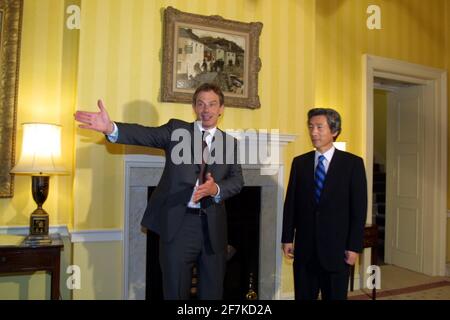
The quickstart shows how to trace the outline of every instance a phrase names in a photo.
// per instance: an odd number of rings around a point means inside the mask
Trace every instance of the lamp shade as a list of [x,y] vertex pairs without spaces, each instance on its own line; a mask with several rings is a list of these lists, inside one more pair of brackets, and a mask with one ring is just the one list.
[[19,160],[16,165],[11,171],[11,173],[38,175],[46,175],[63,174],[67,173],[64,167],[60,164],[61,158],[61,126],[53,124],[43,123],[23,123],[23,138],[21,154]]

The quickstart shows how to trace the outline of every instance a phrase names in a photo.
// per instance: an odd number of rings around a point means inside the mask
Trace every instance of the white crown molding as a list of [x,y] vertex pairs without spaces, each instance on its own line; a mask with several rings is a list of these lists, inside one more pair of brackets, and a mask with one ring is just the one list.
[[[114,241],[123,241],[123,233],[122,229],[108,229],[86,230],[75,230],[69,231],[67,225],[56,225],[49,227],[49,233],[58,233],[62,236],[69,237],[72,243],[89,242],[98,242],[103,241],[107,242]],[[29,226],[0,226],[0,234],[13,235],[21,235],[26,236],[29,232]]]

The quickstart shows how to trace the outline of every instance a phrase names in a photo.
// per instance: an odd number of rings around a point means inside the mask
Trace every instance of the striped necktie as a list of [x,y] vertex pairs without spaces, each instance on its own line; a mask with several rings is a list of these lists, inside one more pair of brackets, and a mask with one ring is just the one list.
[[319,203],[320,198],[321,194],[323,188],[326,175],[325,167],[322,161],[326,158],[322,155],[320,155],[318,159],[318,163],[315,172],[315,197],[316,203]]

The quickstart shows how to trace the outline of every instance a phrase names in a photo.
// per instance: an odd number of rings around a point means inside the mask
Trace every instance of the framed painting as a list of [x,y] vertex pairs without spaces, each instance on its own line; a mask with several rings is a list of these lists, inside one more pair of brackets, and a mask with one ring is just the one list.
[[23,0],[2,0],[0,3],[0,197],[13,197],[13,176],[9,173],[14,164],[15,148],[16,120],[16,113],[20,48],[21,27]]
[[163,58],[162,65],[162,78],[161,101],[169,102],[191,103],[193,93],[198,86],[206,82],[217,84],[222,90],[225,96],[225,104],[229,106],[255,109],[260,107],[258,92],[258,74],[261,68],[261,61],[259,57],[259,39],[263,25],[259,22],[244,23],[225,19],[219,16],[205,16],[183,12],[168,6],[164,12]]

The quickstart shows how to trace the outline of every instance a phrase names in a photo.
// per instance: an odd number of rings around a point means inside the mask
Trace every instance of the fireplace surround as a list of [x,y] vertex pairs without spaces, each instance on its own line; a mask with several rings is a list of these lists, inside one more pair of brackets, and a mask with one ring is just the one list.
[[[280,291],[282,252],[280,243],[282,226],[282,211],[284,195],[284,182],[283,147],[295,139],[295,135],[279,135],[276,139],[270,140],[278,142],[280,156],[277,163],[242,165],[245,186],[257,186],[261,188],[259,244],[258,287],[258,298],[263,299],[280,299]],[[146,272],[146,234],[140,223],[147,204],[148,187],[156,186],[162,174],[165,158],[161,156],[126,154],[124,158],[125,189],[124,220],[123,261],[124,276],[123,281],[123,299],[145,299]]]

